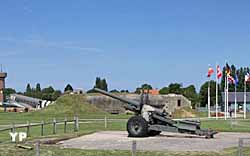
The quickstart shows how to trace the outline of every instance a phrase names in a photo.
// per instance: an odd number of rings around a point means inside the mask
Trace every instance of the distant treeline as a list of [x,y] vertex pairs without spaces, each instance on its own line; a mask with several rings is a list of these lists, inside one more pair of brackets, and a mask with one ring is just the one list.
[[[172,83],[167,86],[161,88],[159,91],[160,94],[168,94],[172,93],[177,94],[181,94],[188,98],[192,102],[192,106],[195,107],[198,105],[204,107],[209,102],[207,101],[208,97],[208,87],[209,81],[205,81],[201,86],[198,93],[194,85],[190,85],[184,88],[181,83]],[[63,94],[60,90],[56,90],[51,86],[42,89],[38,82],[33,89],[30,84],[27,84],[26,91],[23,93],[19,93],[27,96],[53,101]],[[231,74],[234,78],[237,73],[239,81],[236,88],[238,92],[244,92],[244,80],[246,72],[250,73],[250,69],[248,67],[244,68],[242,67],[238,69],[233,65],[231,65]],[[102,89],[108,92],[108,84],[105,78],[97,77],[95,81],[94,87]],[[218,84],[219,90],[219,104],[222,100],[221,97],[221,93],[224,89],[225,81],[225,72],[226,68],[224,66],[222,78]],[[215,93],[216,83],[214,80],[210,80],[211,98],[211,106],[215,105]],[[132,93],[140,94],[141,90],[144,89],[144,90],[153,89],[153,87],[149,84],[142,84],[141,86],[136,88]],[[6,88],[4,91],[4,95],[7,96],[10,94],[17,92],[11,88]],[[126,89],[119,90],[114,89],[109,92],[118,93],[129,93],[130,91]],[[64,93],[73,92],[73,87],[69,84],[64,88]],[[232,92],[236,89],[234,84],[229,84],[229,91]],[[250,84],[247,84],[247,91],[250,91]],[[94,93],[93,89],[91,89],[86,92],[89,93]]]

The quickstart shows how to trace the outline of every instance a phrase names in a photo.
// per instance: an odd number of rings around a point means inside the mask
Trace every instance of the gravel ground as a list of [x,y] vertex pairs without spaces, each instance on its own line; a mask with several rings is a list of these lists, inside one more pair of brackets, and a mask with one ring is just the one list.
[[[185,134],[167,133],[165,132],[158,136],[153,137],[141,138],[131,138],[127,137],[127,132],[123,131],[105,131],[99,132],[93,134],[80,137],[60,142],[58,143],[62,146],[66,148],[94,149],[105,150],[130,150],[131,148],[132,141],[135,140],[137,141],[137,150],[156,151],[219,151],[225,148],[234,147],[238,147],[238,138],[250,138],[250,133],[229,133],[223,132],[216,134],[214,139],[206,139],[203,137],[194,136]],[[250,145],[250,141],[246,144]]]

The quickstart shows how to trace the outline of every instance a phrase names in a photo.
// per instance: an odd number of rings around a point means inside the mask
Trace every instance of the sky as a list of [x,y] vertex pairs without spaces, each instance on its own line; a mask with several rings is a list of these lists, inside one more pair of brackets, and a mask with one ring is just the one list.
[[3,64],[3,69],[9,73],[6,82],[6,87],[14,88],[18,91],[24,91],[28,82],[34,87],[39,82],[43,88],[51,85],[55,88],[63,90],[68,82],[75,88],[82,88],[86,90],[93,88],[96,76],[106,78],[110,89],[126,89],[133,91],[143,83],[149,83],[155,88],[161,88],[175,82],[182,83],[184,87],[193,84],[198,88],[207,80],[206,75],[209,64],[214,67],[216,63],[223,66],[226,61],[239,67],[249,66],[250,44],[250,1],[246,0],[239,1],[229,0],[211,0],[207,1],[193,0],[157,0],[153,1],[139,0],[76,0],[72,1],[64,0],[45,0],[41,1],[21,0],[1,0],[0,11],[0,63]]

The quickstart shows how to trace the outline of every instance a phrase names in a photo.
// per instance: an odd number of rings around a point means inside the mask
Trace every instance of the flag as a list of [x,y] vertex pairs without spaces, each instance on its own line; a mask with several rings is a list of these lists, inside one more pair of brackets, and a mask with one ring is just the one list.
[[226,74],[229,76],[231,72],[231,69],[229,65],[228,64],[227,62],[226,64]]
[[211,76],[214,72],[214,71],[212,67],[209,67],[207,77],[211,77]]
[[217,78],[220,79],[222,77],[222,73],[220,69],[219,65],[217,65]]
[[233,84],[235,84],[235,79],[230,75],[228,75],[228,81],[232,83]]
[[245,82],[250,82],[250,77],[249,73],[246,73],[245,78]]
[[236,72],[235,77],[235,85],[237,86],[239,82],[239,80]]

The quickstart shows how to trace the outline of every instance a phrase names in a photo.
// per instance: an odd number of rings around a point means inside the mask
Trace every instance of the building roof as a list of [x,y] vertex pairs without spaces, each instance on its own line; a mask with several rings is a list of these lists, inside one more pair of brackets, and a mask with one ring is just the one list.
[[[236,98],[237,102],[242,103],[244,103],[244,92],[236,92]],[[230,103],[235,102],[235,92],[229,92],[228,95],[228,102]],[[250,101],[250,92],[246,92],[246,102],[249,103]],[[225,98],[225,94],[224,92],[220,93],[222,94],[222,101],[224,104]]]

